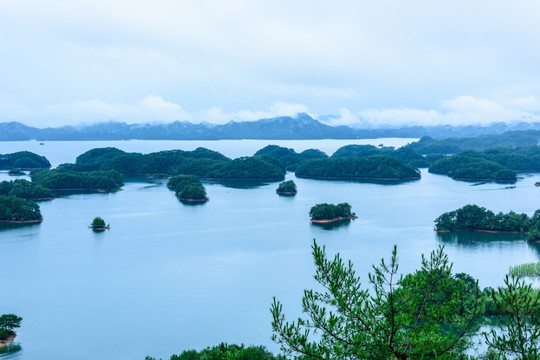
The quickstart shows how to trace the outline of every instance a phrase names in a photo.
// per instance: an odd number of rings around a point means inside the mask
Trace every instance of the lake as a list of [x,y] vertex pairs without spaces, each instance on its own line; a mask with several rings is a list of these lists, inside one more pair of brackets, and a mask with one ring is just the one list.
[[[204,182],[210,201],[201,205],[183,205],[165,185],[166,180],[129,180],[120,192],[105,194],[79,194],[40,203],[44,220],[41,224],[21,227],[4,227],[0,232],[0,259],[3,276],[0,294],[0,313],[16,313],[24,319],[16,341],[21,347],[20,351],[0,355],[0,359],[125,359],[142,360],[147,355],[166,358],[185,349],[198,349],[223,342],[264,345],[276,353],[279,347],[271,341],[271,317],[269,309],[274,295],[283,303],[286,316],[291,320],[300,315],[303,289],[315,287],[314,266],[310,251],[314,237],[332,256],[337,252],[353,262],[365,285],[371,266],[390,255],[393,245],[397,244],[400,269],[407,273],[419,267],[421,256],[443,244],[454,266],[454,272],[465,272],[479,279],[481,287],[501,285],[510,265],[540,260],[540,246],[523,241],[524,236],[509,234],[438,234],[433,231],[433,220],[442,213],[472,203],[494,210],[532,213],[537,209],[540,190],[533,184],[540,180],[540,173],[521,173],[516,185],[458,182],[444,176],[430,174],[423,168],[421,180],[391,185],[356,182],[298,179],[290,172],[286,177],[297,182],[298,194],[294,197],[280,197],[275,192],[277,183],[248,186]],[[0,154],[28,150],[47,156],[53,165],[72,161],[81,153],[94,147],[113,146],[129,151],[148,152],[177,148],[188,150],[203,146],[231,157],[249,155],[268,144],[287,146],[299,151],[309,148],[318,148],[330,154],[341,146],[352,143],[366,143],[399,146],[409,141],[401,139],[372,139],[366,140],[264,141],[259,140],[203,142],[167,141],[47,142],[43,146],[34,141],[0,143]],[[359,218],[341,226],[329,229],[309,223],[308,213],[311,206],[323,202],[349,202]],[[102,216],[112,229],[96,234],[87,227],[95,216]],[[0,180],[11,179],[5,171],[0,174]]]

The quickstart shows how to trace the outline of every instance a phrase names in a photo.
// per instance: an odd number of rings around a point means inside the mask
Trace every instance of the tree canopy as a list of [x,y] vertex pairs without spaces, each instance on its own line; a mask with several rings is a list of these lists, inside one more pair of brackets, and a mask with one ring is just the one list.
[[336,205],[325,203],[315,205],[311,208],[309,214],[312,220],[331,220],[339,218],[349,218],[355,216],[355,213],[351,212],[351,208],[350,204],[346,203],[340,203]]
[[291,322],[285,320],[281,303],[275,299],[271,307],[273,334],[273,340],[282,345],[282,350],[298,359],[453,359],[463,355],[475,330],[474,321],[483,311],[477,283],[471,288],[463,279],[452,275],[452,267],[442,247],[432,253],[428,259],[422,256],[421,269],[404,277],[398,274],[397,251],[395,246],[389,262],[381,260],[380,266],[373,266],[373,274],[369,275],[370,290],[362,286],[360,279],[356,274],[350,261],[346,264],[337,253],[332,261],[327,258],[326,251],[314,241],[312,252],[316,267],[315,279],[321,286],[321,291],[305,290],[302,302],[302,308],[307,317]]
[[287,193],[292,194],[297,192],[297,188],[295,183],[293,180],[290,180],[282,182],[278,185],[278,187],[276,191],[278,193]]
[[15,153],[0,155],[0,170],[21,169],[51,168],[50,162],[44,157],[28,151],[15,152]]
[[39,206],[34,201],[12,196],[6,196],[0,195],[0,221],[17,222],[40,221],[42,217]]

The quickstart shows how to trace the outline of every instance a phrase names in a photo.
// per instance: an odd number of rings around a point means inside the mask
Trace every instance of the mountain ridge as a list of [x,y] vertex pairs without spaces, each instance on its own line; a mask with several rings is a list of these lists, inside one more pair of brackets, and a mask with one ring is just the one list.
[[424,126],[414,126],[395,128],[354,128],[343,125],[337,126],[327,125],[304,113],[299,113],[295,117],[287,116],[260,119],[255,121],[243,122],[231,121],[222,125],[206,123],[195,124],[185,121],[176,121],[171,123],[161,124],[146,123],[140,124],[130,124],[112,121],[87,125],[68,126],[40,128],[28,126],[18,122],[6,122],[0,123],[0,141],[21,141],[34,139],[40,141],[99,140],[228,140],[250,139],[273,140],[353,139],[362,138],[379,138],[386,137],[419,138],[423,136],[429,136],[434,138],[469,137],[481,135],[496,134],[514,130],[540,130],[540,123],[518,123],[514,124],[500,123],[494,123],[488,126],[473,125],[461,126],[444,125]]

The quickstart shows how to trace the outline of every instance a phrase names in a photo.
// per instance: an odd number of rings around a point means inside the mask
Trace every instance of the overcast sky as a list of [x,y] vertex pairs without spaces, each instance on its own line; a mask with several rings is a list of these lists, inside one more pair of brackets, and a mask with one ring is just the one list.
[[108,0],[0,0],[0,122],[17,121],[40,127],[107,121],[144,122],[184,120],[195,122],[225,123],[230,120],[242,121],[304,112],[332,123],[361,126],[386,124],[403,125],[486,123],[502,121],[540,121],[540,1],[476,1],[356,0],[352,1],[254,0],[195,1],[177,0],[130,1]]

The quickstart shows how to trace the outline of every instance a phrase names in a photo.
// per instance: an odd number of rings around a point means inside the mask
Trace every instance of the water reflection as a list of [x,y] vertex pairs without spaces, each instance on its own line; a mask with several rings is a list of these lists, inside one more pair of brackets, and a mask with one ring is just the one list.
[[0,348],[0,358],[3,359],[8,359],[15,358],[11,356],[22,350],[22,348],[20,344],[16,343],[12,343],[7,346],[2,348]]
[[497,233],[475,232],[449,232],[447,233],[436,233],[437,240],[444,244],[448,244],[471,249],[483,247],[490,244],[503,242],[524,241],[526,237],[526,234],[508,233]]
[[328,223],[318,223],[312,222],[310,223],[314,226],[319,227],[325,230],[329,230],[340,227],[347,227],[351,224],[351,219],[344,219],[342,220],[336,221]]

